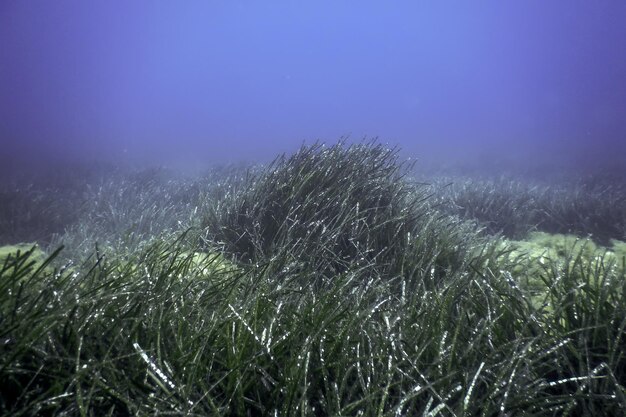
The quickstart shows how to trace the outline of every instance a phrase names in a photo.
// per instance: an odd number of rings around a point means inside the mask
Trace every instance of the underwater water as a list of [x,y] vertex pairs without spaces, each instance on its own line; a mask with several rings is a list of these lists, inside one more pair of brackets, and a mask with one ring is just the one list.
[[456,4],[452,2],[361,2],[357,5],[342,1],[303,2],[189,1],[185,5],[111,2],[96,5],[68,0],[59,5],[42,1],[6,3],[0,10],[0,92],[2,171],[28,169],[69,161],[106,162],[135,166],[172,166],[183,169],[203,169],[212,164],[270,162],[277,154],[294,152],[301,144],[320,140],[332,143],[347,135],[356,143],[364,137],[378,137],[429,168],[490,170],[594,172],[605,168],[624,171],[626,87],[626,54],[624,48],[626,5],[619,1],[563,3],[532,0],[517,4]]
[[404,416],[623,415],[626,408],[626,49],[626,5],[616,1],[546,3],[532,0],[517,4],[463,4],[451,2],[194,2],[11,2],[0,6],[0,258],[0,415],[341,415]]

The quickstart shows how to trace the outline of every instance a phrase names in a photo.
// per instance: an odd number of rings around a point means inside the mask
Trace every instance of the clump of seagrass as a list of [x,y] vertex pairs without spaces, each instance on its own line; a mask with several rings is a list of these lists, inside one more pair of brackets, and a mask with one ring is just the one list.
[[598,244],[610,247],[612,239],[626,240],[626,187],[620,183],[615,184],[605,180],[589,181],[584,178],[573,179],[569,182],[546,185],[535,185],[524,180],[502,177],[498,179],[479,180],[470,178],[445,179],[453,186],[441,188],[442,203],[439,207],[447,214],[457,215],[465,219],[478,221],[486,232],[494,235],[500,233],[509,238],[516,239],[524,239],[531,231],[540,231],[556,234],[573,234],[583,237],[590,237]]
[[347,146],[341,142],[330,147],[319,144],[304,146],[292,156],[279,156],[266,170],[255,176],[251,175],[236,189],[229,192],[209,209],[203,224],[207,229],[210,239],[221,244],[240,261],[252,263],[286,256],[319,271],[341,272],[351,265],[374,265],[387,270],[405,252],[417,230],[419,221],[428,209],[424,204],[427,190],[418,188],[403,179],[409,168],[406,163],[398,162],[398,151],[373,142]]

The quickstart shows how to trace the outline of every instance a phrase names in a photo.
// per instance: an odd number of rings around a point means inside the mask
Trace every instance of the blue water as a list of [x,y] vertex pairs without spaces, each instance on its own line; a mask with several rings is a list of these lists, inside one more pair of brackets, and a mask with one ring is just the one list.
[[187,167],[236,162],[268,162],[278,153],[294,151],[300,144],[320,140],[334,142],[344,135],[355,141],[371,136],[401,147],[405,155],[432,169],[442,168],[593,171],[625,169],[626,161],[626,61],[626,3],[621,1],[572,1],[476,2],[286,1],[87,2],[55,1],[4,2],[0,7],[0,163],[3,171],[29,170],[70,161]]

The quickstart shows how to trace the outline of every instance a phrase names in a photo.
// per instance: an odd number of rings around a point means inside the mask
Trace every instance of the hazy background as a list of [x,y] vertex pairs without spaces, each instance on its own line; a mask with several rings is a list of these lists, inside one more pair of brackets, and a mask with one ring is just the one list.
[[207,1],[4,1],[0,3],[0,161],[4,170],[32,169],[42,163],[110,161],[135,165],[204,166],[215,163],[262,162],[318,139],[332,143],[346,134],[354,141],[377,136],[384,142],[402,147],[405,156],[417,158],[422,166],[437,168],[523,169],[626,169],[626,2],[621,0],[503,1]]

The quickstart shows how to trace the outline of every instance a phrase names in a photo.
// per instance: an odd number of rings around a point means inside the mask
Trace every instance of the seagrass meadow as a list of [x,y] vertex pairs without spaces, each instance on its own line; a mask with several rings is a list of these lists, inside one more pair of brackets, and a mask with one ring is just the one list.
[[0,414],[7,416],[170,416],[617,416],[626,414],[626,190],[622,181],[578,179],[551,184],[535,184],[518,178],[420,177],[392,150],[374,141],[357,144],[309,145],[262,167],[213,169],[200,176],[183,176],[161,168],[131,172],[99,170],[77,177],[72,170],[29,183],[6,182],[0,185],[0,314]]

